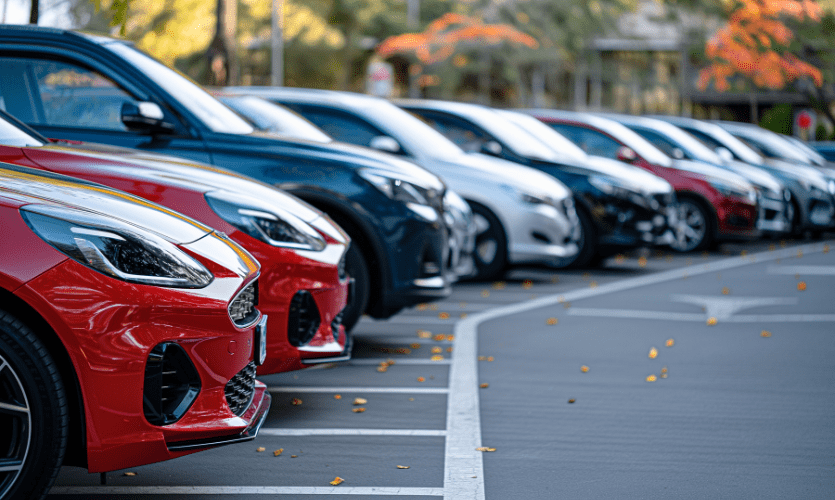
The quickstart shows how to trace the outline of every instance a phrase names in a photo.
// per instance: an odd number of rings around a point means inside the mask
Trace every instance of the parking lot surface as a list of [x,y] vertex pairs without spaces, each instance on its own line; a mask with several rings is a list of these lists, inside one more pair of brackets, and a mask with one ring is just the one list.
[[219,448],[168,462],[107,474],[107,483],[81,469],[64,468],[49,498],[105,497],[114,499],[353,498],[397,499],[626,498],[832,498],[835,493],[835,340],[834,336],[835,242],[765,241],[746,245],[723,245],[719,251],[689,255],[645,251],[609,259],[603,268],[589,271],[514,270],[498,283],[459,283],[449,300],[414,307],[386,321],[362,320],[356,329],[353,361],[262,378],[273,394],[273,408],[259,436],[254,442]]

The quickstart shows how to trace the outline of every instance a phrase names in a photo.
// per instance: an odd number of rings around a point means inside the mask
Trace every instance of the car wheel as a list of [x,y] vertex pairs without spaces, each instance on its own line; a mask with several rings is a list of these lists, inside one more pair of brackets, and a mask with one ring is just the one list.
[[475,247],[473,255],[477,272],[475,279],[486,280],[497,278],[503,273],[507,265],[507,242],[504,230],[499,220],[490,210],[483,206],[475,203],[471,203],[476,230]]
[[558,259],[555,265],[560,268],[577,268],[595,266],[599,266],[605,260],[605,256],[597,254],[596,232],[590,217],[584,210],[578,208],[576,211],[579,221],[578,226],[579,234],[575,240],[578,247],[578,251],[573,257]]
[[351,244],[346,254],[345,267],[346,274],[354,281],[352,291],[343,313],[343,322],[346,332],[350,332],[359,320],[362,315],[365,311],[369,301],[370,293],[370,279],[368,267],[366,260],[362,253],[356,244]]
[[0,490],[0,499],[41,499],[54,482],[62,463],[68,439],[69,426],[67,397],[57,366],[43,344],[27,326],[6,312],[0,310],[0,430]]
[[684,198],[679,200],[678,207],[678,224],[676,232],[676,240],[670,245],[673,249],[679,252],[689,252],[708,247],[711,243],[710,224],[710,220],[708,214],[701,204],[693,200]]

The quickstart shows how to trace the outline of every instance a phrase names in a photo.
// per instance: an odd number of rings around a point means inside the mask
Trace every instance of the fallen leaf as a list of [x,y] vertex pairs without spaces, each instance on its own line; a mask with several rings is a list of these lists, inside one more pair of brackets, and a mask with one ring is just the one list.
[[827,244],[826,243],[823,247],[823,253],[828,253],[830,249],[830,246]]
[[466,319],[468,315],[467,313],[462,313],[458,316],[462,319]]
[[670,347],[674,346],[675,340],[671,338],[672,339],[668,339],[665,343],[666,347]]
[[354,408],[353,407],[352,412],[357,413],[362,413],[366,411],[366,408],[362,407],[357,407],[359,408]]
[[283,453],[284,449],[282,448],[279,449],[274,451],[274,456],[277,457],[281,455]]
[[590,285],[589,283],[590,288],[596,288],[598,285],[596,281],[591,281]]
[[397,465],[396,467],[399,469],[408,469],[411,467],[409,466]]
[[643,256],[638,259],[638,263],[641,268],[646,267],[647,263],[647,261],[646,257],[643,257]]
[[654,347],[652,347],[649,352],[647,356],[651,359],[655,359],[656,358],[658,354],[658,350]]
[[334,486],[338,485],[344,482],[344,478],[343,480],[342,478],[337,476],[334,480],[329,483],[330,484]]
[[656,375],[653,374],[646,377],[646,381],[649,382],[655,382],[657,379]]
[[665,365],[663,368],[662,366],[661,373],[664,374],[668,372],[668,370],[666,366]]
[[125,476],[131,477],[136,476],[136,472],[125,472],[124,475]]
[[343,397],[339,394],[335,394],[337,395],[334,395],[334,399],[338,400],[342,398]]
[[420,338],[431,338],[431,332],[424,330],[417,330],[417,336]]
[[798,291],[805,291],[807,288],[806,282],[802,281],[798,283],[797,286]]
[[589,367],[585,365],[582,365],[581,368],[581,372],[586,373],[589,371]]
[[546,325],[552,326],[558,324],[558,319],[554,317],[551,317],[546,320]]
[[413,349],[419,349],[421,346],[421,344],[417,343],[412,343],[411,345],[410,343],[410,348]]
[[561,296],[558,297],[558,303],[562,303],[565,302],[565,297],[561,295]]
[[355,398],[352,404],[355,405],[360,406],[368,403],[366,399],[357,397],[358,398]]
[[263,452],[267,449],[264,447],[258,447],[256,450],[256,452]]
[[714,317],[710,317],[709,319],[708,317],[707,324],[709,326],[713,326],[717,324],[717,319]]
[[431,353],[436,354],[441,353],[443,348],[436,346],[431,348]]
[[381,365],[377,367],[377,371],[382,373],[387,371],[388,367],[389,366],[385,364],[381,364]]
[[480,447],[476,448],[476,451],[485,452],[495,452],[496,450],[496,448],[484,447]]
[[492,284],[492,288],[496,290],[501,290],[505,289],[506,285],[506,283],[501,281],[497,282],[495,282]]
[[494,357],[492,356],[488,356],[487,361],[490,362],[494,361]]
[[489,384],[487,383],[482,383],[481,385],[480,383],[480,388],[483,388],[484,389],[489,387]]
[[391,359],[387,359],[384,363],[389,366],[396,365],[395,360]]
[[434,340],[439,342],[444,340],[447,337],[443,334],[437,334],[434,336]]
[[419,303],[416,307],[418,311],[424,311],[428,309],[428,304],[422,303],[420,305]]
[[488,290],[484,290],[481,292],[481,296],[484,298],[485,298],[489,297],[490,293]]
[[533,286],[533,282],[530,280],[524,280],[522,284],[523,289],[527,290],[532,288]]
[[563,305],[563,306],[565,309],[569,309],[571,307],[571,303],[569,302],[565,302]]
[[394,351],[398,354],[407,354],[411,353],[411,350],[408,348],[399,348]]
[[453,352],[453,347],[447,347],[446,352],[450,353]]
[[297,406],[302,404],[302,400],[298,398],[293,398],[292,401],[292,405],[296,405]]
[[772,336],[771,332],[770,332],[766,330],[762,330],[760,336],[761,334],[761,337],[767,338]]
[[446,336],[446,340],[450,342],[454,341],[454,335],[449,334],[449,335]]
[[625,260],[625,256],[621,254],[619,254],[615,256],[615,262],[620,263],[621,263]]
[[723,287],[722,290],[722,294],[724,295],[728,295],[730,293],[730,289],[727,287]]
[[589,279],[590,277],[590,273],[588,272],[584,272],[582,275],[582,279]]
[[668,375],[667,373],[661,373],[660,378],[665,379],[669,376]]
[[414,398],[409,398],[409,401],[414,401]]
[[772,244],[770,244],[768,248],[769,251],[774,251],[776,249],[776,245]]
[[444,357],[441,355],[434,355],[429,359],[432,361],[440,361],[444,360]]
[[450,318],[450,314],[446,312],[442,312],[438,314],[439,318],[445,320]]
[[299,456],[297,455],[291,455],[290,458],[296,458]]
[[425,378],[421,376],[422,377],[417,377],[417,382],[424,382],[425,380]]
[[486,360],[486,356],[478,356],[478,360],[481,361],[482,361]]
[[575,403],[576,400],[573,398],[572,398],[568,400],[568,403],[571,404]]

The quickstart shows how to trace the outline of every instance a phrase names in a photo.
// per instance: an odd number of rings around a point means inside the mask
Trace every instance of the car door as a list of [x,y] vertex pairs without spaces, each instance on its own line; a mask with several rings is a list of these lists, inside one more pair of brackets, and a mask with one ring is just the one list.
[[[103,65],[99,67],[65,57],[59,58],[46,54],[33,53],[11,57],[0,54],[0,65],[3,69],[3,76],[0,80],[0,107],[49,138],[102,143],[174,154],[205,162],[210,160],[203,141],[196,130],[186,126],[162,101],[151,96],[135,83],[127,83],[120,75]],[[121,119],[121,108],[126,103],[135,105],[148,101],[154,102],[162,108],[165,120],[174,125],[173,132],[162,135],[153,135],[128,129]]]

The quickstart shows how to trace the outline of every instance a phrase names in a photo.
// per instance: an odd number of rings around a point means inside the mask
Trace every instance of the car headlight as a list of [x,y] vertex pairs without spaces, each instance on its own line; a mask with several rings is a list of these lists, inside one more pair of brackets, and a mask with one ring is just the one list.
[[204,266],[172,243],[153,233],[115,219],[75,209],[42,205],[27,205],[20,209],[23,218],[36,234],[48,243],[77,262],[109,276],[128,282],[178,288],[201,288],[206,286],[215,278]]
[[618,180],[610,177],[596,175],[588,177],[589,183],[604,193],[616,198],[627,200],[640,206],[656,209],[658,208],[652,204],[658,205],[652,197],[644,195],[640,190],[631,186],[627,186]]
[[442,194],[435,189],[420,185],[415,182],[404,180],[389,172],[381,170],[369,169],[361,169],[357,172],[361,177],[369,182],[389,198],[402,202],[419,215],[428,220],[433,221],[439,217],[434,208],[442,206]]
[[745,199],[755,204],[757,200],[757,194],[755,190],[746,188],[743,186],[731,184],[717,179],[709,179],[707,180],[710,185],[724,196],[730,197],[731,196]]
[[320,251],[327,247],[323,236],[306,222],[290,212],[276,206],[267,206],[249,198],[238,194],[224,191],[213,191],[205,194],[205,198],[214,212],[228,223],[250,236],[273,246],[302,250]]

